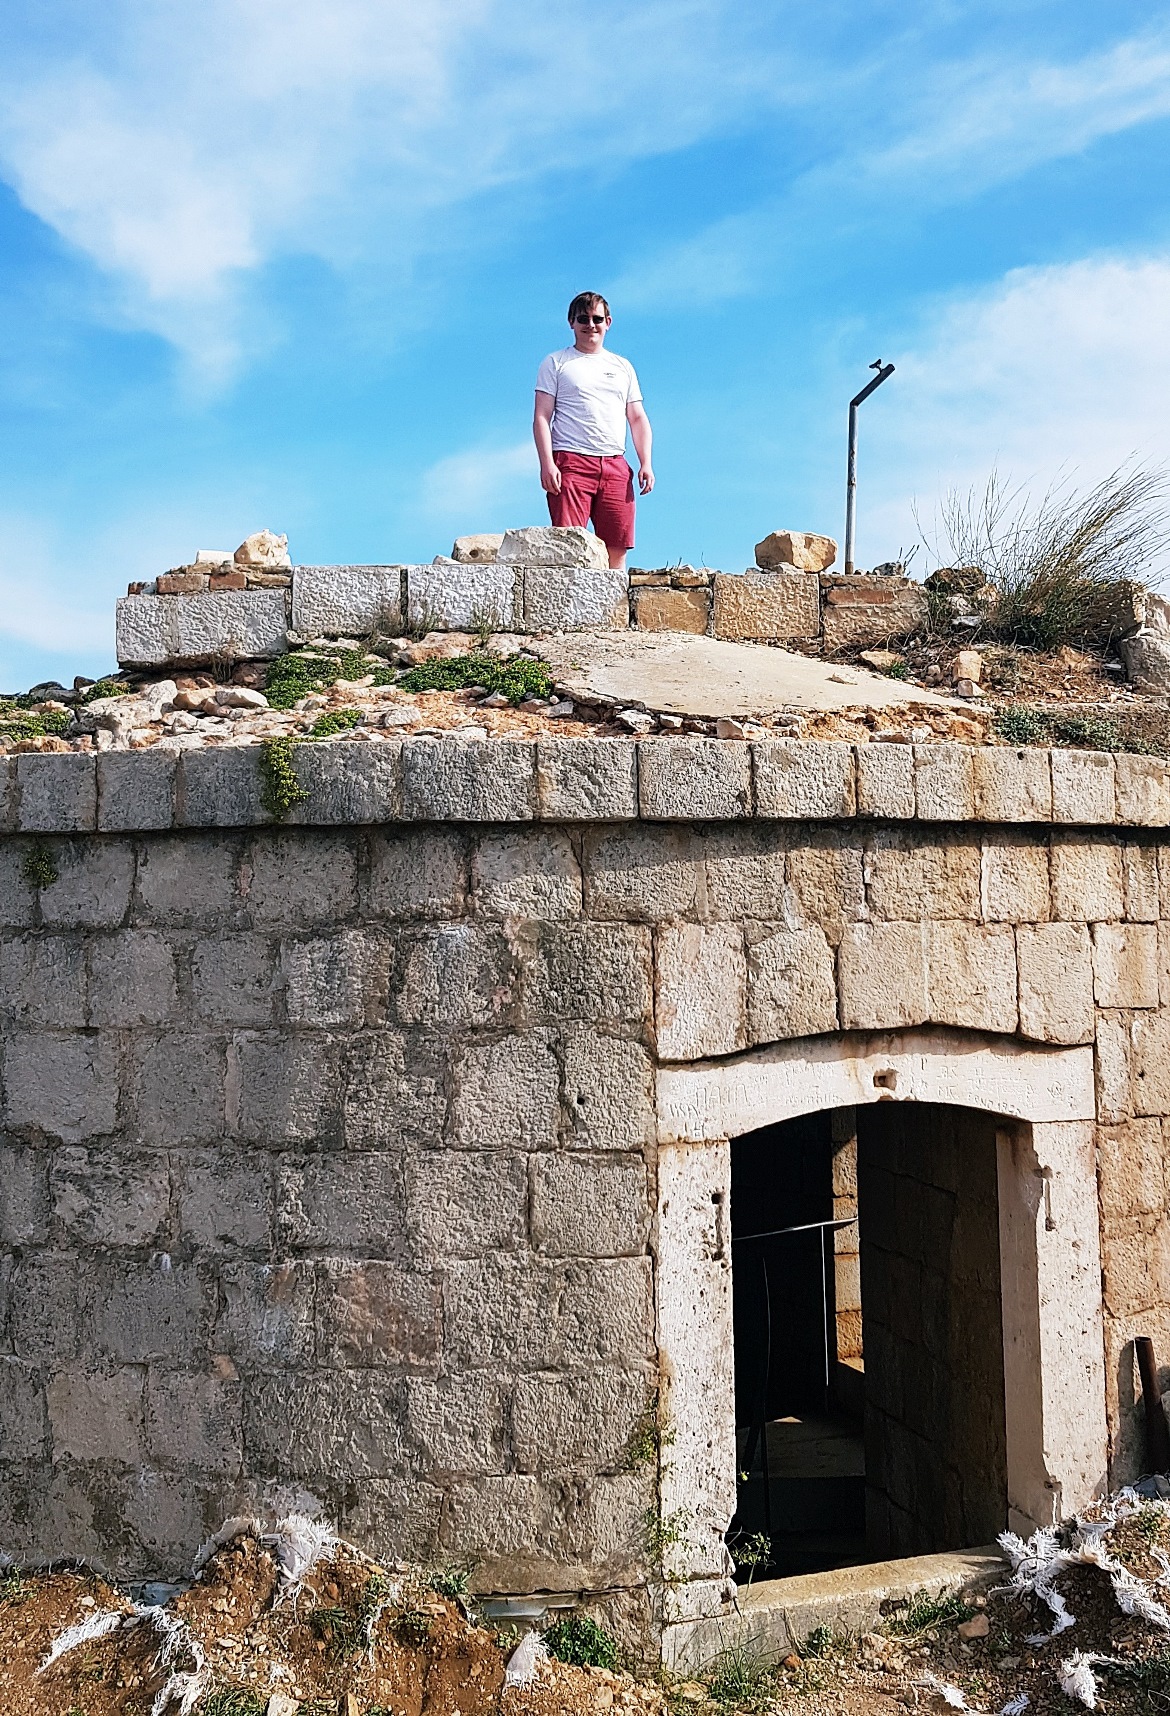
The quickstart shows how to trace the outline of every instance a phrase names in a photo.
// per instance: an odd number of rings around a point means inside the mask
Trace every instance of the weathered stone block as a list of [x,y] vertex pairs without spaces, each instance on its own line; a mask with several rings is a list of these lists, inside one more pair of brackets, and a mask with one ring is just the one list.
[[262,803],[261,747],[249,745],[186,751],[179,759],[175,825],[185,827],[237,827],[264,824],[271,820]]
[[299,566],[294,569],[292,591],[292,628],[303,635],[364,637],[378,628],[394,633],[401,630],[402,566]]
[[968,748],[953,744],[914,745],[917,811],[918,819],[926,821],[966,821],[974,816],[973,752]]
[[11,832],[16,826],[16,757],[6,755],[0,759],[0,832]]
[[689,828],[654,829],[643,826],[629,829],[607,829],[585,835],[585,870],[586,908],[592,917],[604,919],[656,921],[690,915],[695,907],[698,891],[702,886],[705,845],[700,836]]
[[83,753],[55,754],[34,753],[17,756],[16,773],[18,799],[17,826],[20,831],[66,833],[92,830],[96,827],[97,805],[96,757]]
[[14,1032],[7,1041],[4,1058],[6,1123],[10,1128],[34,1130],[66,1143],[77,1143],[112,1131],[116,1122],[118,1086],[115,1046],[110,1038],[78,1034]]
[[116,606],[116,648],[120,664],[126,667],[151,667],[174,663],[195,663],[216,658],[247,660],[273,657],[283,652],[288,621],[284,590],[235,590],[175,596],[136,596],[119,599]]
[[632,819],[638,815],[637,774],[638,746],[628,739],[546,739],[537,742],[537,797],[539,817],[551,821],[583,821]]
[[659,1057],[671,1060],[684,1060],[731,1052],[746,1045],[746,964],[742,930],[735,924],[679,924],[659,926],[655,939],[655,1021]]
[[0,940],[0,1009],[17,1024],[30,1027],[64,1028],[84,1026],[87,1022],[86,1003],[87,990],[84,948],[80,940],[41,934]]
[[409,1245],[400,1156],[372,1152],[357,1154],[327,1154],[283,1160],[277,1170],[276,1206],[278,1231],[284,1246],[316,1249],[373,1250],[383,1257],[402,1259]]
[[221,1266],[218,1272],[222,1301],[215,1332],[216,1348],[248,1364],[298,1366],[311,1362],[315,1349],[314,1306],[317,1268],[313,1263],[288,1261],[277,1264],[235,1263]]
[[354,824],[375,824],[398,819],[402,812],[401,741],[393,739],[381,739],[362,744],[344,740],[297,746],[292,765],[308,798],[292,807],[284,821],[286,826],[324,826]]
[[445,925],[431,932],[419,932],[403,938],[400,979],[396,1005],[398,1017],[404,1024],[479,1026],[503,1022],[510,1004],[513,978],[511,951],[500,931],[461,925]]
[[518,1473],[499,1477],[486,1477],[454,1484],[449,1492],[442,1531],[443,1543],[475,1558],[477,1577],[493,1588],[501,1588],[510,1581],[531,1589],[556,1587],[567,1571],[556,1545],[561,1512],[554,1488],[533,1477]]
[[[38,892],[29,882],[23,871],[28,849],[22,843],[10,840],[0,840],[0,928],[15,929],[31,927],[35,919],[35,903]],[[14,764],[16,759],[8,759]]]
[[626,1363],[650,1356],[653,1327],[650,1260],[643,1257],[559,1262],[506,1253],[450,1263],[445,1270],[444,1300],[447,1362],[457,1369],[476,1370],[504,1365],[523,1370],[553,1368],[611,1358]]
[[102,753],[97,758],[97,829],[104,832],[159,830],[170,828],[175,820],[178,756],[174,753],[155,748],[141,751]]
[[933,1022],[978,1030],[1014,1032],[1017,1021],[1017,979],[1014,936],[1010,925],[982,926],[959,922],[927,924],[927,955],[929,1015]]
[[1135,922],[1156,922],[1160,915],[1157,846],[1127,841],[1122,851],[1125,883],[1126,918]]
[[852,817],[856,810],[856,755],[853,746],[829,741],[769,741],[752,745],[757,813],[761,817],[791,819]]
[[165,1269],[158,1260],[147,1264],[124,1263],[107,1269],[92,1284],[92,1297],[82,1335],[91,1348],[122,1363],[139,1364],[155,1360],[183,1358],[196,1350],[201,1337],[205,1340],[210,1309],[209,1296],[197,1270],[191,1264],[175,1263]]
[[516,740],[477,741],[451,738],[438,740],[410,740],[403,742],[403,814],[407,819],[443,821],[505,821],[533,819],[535,812],[536,747],[532,742]]
[[741,575],[716,574],[714,580],[713,632],[716,637],[734,641],[765,640],[779,642],[816,637],[820,629],[820,589],[817,575],[793,571],[756,575],[749,573]]
[[654,1140],[655,1132],[653,1070],[648,1053],[639,1042],[606,1036],[585,1029],[566,1034],[563,1045],[564,1073],[564,1098],[574,1144],[587,1149],[638,1150]]
[[582,1376],[545,1374],[518,1377],[512,1404],[513,1438],[519,1470],[546,1473],[577,1467],[599,1472],[625,1466],[636,1426],[648,1406],[650,1397],[646,1377],[639,1371],[608,1367]]
[[169,1145],[185,1142],[204,1143],[223,1135],[225,1124],[225,1051],[222,1041],[204,1034],[174,1032],[161,1035],[155,1041],[143,1040],[135,1046],[133,1070],[129,1082],[132,1094],[134,1126],[139,1136],[154,1143]]
[[1159,972],[1157,927],[1152,924],[1123,924],[1094,923],[1091,930],[1093,951],[1094,989],[1097,1006],[1112,1008],[1151,1008],[1159,1005]]
[[433,1380],[413,1379],[407,1383],[407,1433],[427,1470],[447,1474],[483,1474],[502,1473],[505,1462],[506,1437],[502,1388],[492,1378],[476,1373]]
[[0,1460],[11,1461],[43,1459],[46,1424],[44,1393],[40,1373],[21,1360],[0,1355]]
[[1125,913],[1123,852],[1120,845],[1107,836],[1103,838],[1068,836],[1054,832],[1051,844],[1052,911],[1054,918],[1078,922],[1122,919]]
[[126,842],[85,840],[64,842],[53,846],[53,857],[59,872],[59,881],[39,890],[40,917],[46,927],[61,929],[113,928],[122,923],[128,910],[134,873],[134,854]]
[[1050,754],[1053,792],[1053,821],[1061,823],[1077,823],[1088,826],[1112,823],[1116,816],[1115,763],[1111,754],[1053,748]]
[[912,748],[908,745],[884,743],[859,745],[856,751],[856,780],[857,814],[866,817],[911,820],[915,814],[914,762]]
[[650,588],[636,588],[630,591],[633,622],[639,629],[650,631],[669,631],[705,635],[709,629],[711,618],[711,595],[708,589]]
[[555,1144],[557,1128],[559,1072],[545,1032],[526,1033],[461,1048],[453,1065],[455,1092],[451,1112],[451,1142],[463,1148],[481,1148],[490,1145],[504,1149],[549,1149]]
[[254,924],[286,924],[301,932],[316,923],[329,923],[348,915],[357,904],[356,850],[352,839],[345,836],[274,833],[258,837],[252,845],[252,873],[246,896]]
[[821,926],[832,940],[838,937],[845,924],[868,918],[862,851],[848,830],[796,828],[790,831],[787,864],[790,887],[780,916],[786,923],[799,925],[802,920]]
[[1062,922],[1032,926],[1020,925],[1016,931],[1019,981],[1020,1032],[1025,1036],[1056,1043],[1078,1043],[1092,1040],[1094,1027],[1092,963],[1089,936],[1086,927]]
[[[181,926],[205,923],[220,929],[231,927],[240,915],[243,900],[239,890],[239,837],[202,835],[199,845],[199,862],[195,866],[186,861],[191,846],[187,836],[158,837],[142,844],[139,854],[136,883],[135,915],[137,919]],[[127,866],[127,882],[133,871]]]
[[231,1050],[229,1094],[233,1099],[229,1128],[244,1139],[278,1146],[291,1143],[327,1142],[340,1136],[342,1121],[343,1066],[336,1042],[322,1034],[273,1035],[239,1038]]
[[599,537],[581,527],[529,526],[505,532],[500,544],[499,560],[505,564],[528,567],[546,567],[608,570],[608,550]]
[[750,1044],[764,1043],[833,1030],[837,1024],[837,1003],[833,953],[820,926],[799,929],[769,925],[752,925],[747,928],[747,1033]]
[[175,1152],[171,1160],[180,1236],[199,1251],[220,1254],[226,1251],[249,1250],[268,1251],[272,1238],[272,1171],[270,1158],[263,1152],[223,1149],[213,1152]]
[[1170,822],[1170,765],[1165,758],[1118,752],[1114,758],[1117,811],[1117,818],[1121,823],[1165,828]]
[[791,905],[791,893],[786,884],[787,831],[771,822],[764,821],[747,823],[741,822],[703,831],[700,847],[705,857],[706,916],[733,920],[756,919],[771,922],[784,918]]
[[138,1246],[154,1244],[162,1238],[169,1211],[170,1183],[166,1156],[76,1148],[55,1151],[50,1176],[55,1216],[76,1244],[107,1246]]
[[202,1019],[225,1026],[263,1026],[273,1018],[277,944],[259,934],[235,934],[203,938],[195,944],[192,959],[192,990],[195,1010]]
[[315,1481],[335,1474],[350,1483],[399,1473],[402,1466],[402,1386],[388,1383],[373,1389],[365,1372],[359,1369],[248,1377],[245,1389],[245,1444],[248,1469],[258,1475],[297,1476]]
[[[405,1166],[407,1224],[417,1254],[434,1260],[520,1246],[526,1241],[528,1210],[528,1172],[526,1158],[497,1149],[481,1151],[425,1152],[408,1160]],[[483,1142],[495,1144],[495,1140],[485,1136]]]
[[752,814],[751,747],[743,744],[702,738],[649,739],[639,743],[639,798],[642,817],[652,820],[690,821],[734,818]]
[[153,931],[127,930],[92,941],[89,954],[89,1022],[97,1026],[128,1027],[162,1024],[173,1016],[178,1004],[178,997],[174,956],[165,938]]
[[510,631],[522,626],[522,616],[517,599],[519,581],[513,565],[496,562],[488,564],[461,561],[427,565],[413,565],[407,568],[410,618],[416,623],[467,631],[486,624],[494,632]]
[[385,1017],[393,949],[391,941],[373,930],[344,929],[325,936],[285,944],[282,960],[287,1014],[291,1023],[318,1028],[381,1023]]
[[927,623],[927,599],[921,584],[899,577],[873,577],[862,574],[842,575],[835,577],[822,575],[819,580],[821,592],[821,632],[826,653],[834,654],[846,649],[880,647],[923,630]]
[[1007,747],[981,746],[973,750],[973,775],[976,817],[984,821],[1014,824],[1025,822],[1049,822],[1052,817],[1052,790],[1050,756],[1048,750],[1040,747],[1011,748]]
[[459,831],[435,828],[424,830],[405,829],[373,832],[370,838],[370,871],[367,896],[369,909],[375,915],[393,918],[446,918],[463,916],[468,882],[468,841]]
[[838,977],[840,1001],[840,1022],[843,1029],[885,1029],[926,1022],[930,1016],[928,999],[925,925],[918,923],[876,923],[846,925],[838,951]]
[[1047,842],[1025,835],[1002,833],[985,844],[983,856],[983,911],[988,920],[999,922],[1042,922],[1049,918],[1049,851]]
[[523,574],[523,630],[534,633],[582,629],[623,629],[629,625],[628,575],[625,571],[587,567],[538,566],[525,568]]
[[81,1347],[81,1335],[78,1308],[79,1287],[76,1256],[71,1252],[33,1252],[18,1258],[12,1268],[8,1289],[9,1306],[8,1333],[14,1353],[37,1363],[65,1363],[75,1358]]
[[349,1366],[388,1365],[432,1371],[437,1367],[440,1351],[440,1288],[435,1276],[382,1261],[349,1262],[337,1260],[322,1267],[318,1289],[317,1338],[319,1362]]
[[423,1565],[433,1564],[440,1552],[439,1529],[445,1499],[443,1491],[401,1471],[390,1479],[375,1478],[344,1488],[339,1524],[347,1540],[364,1545],[387,1566],[401,1560]]
[[651,956],[649,931],[640,925],[582,924],[540,927],[535,952],[524,972],[523,1001],[530,1018],[603,1020],[608,1023],[644,1021],[651,1012]]
[[43,1243],[47,1237],[49,1213],[48,1168],[50,1157],[47,1151],[23,1148],[0,1143],[0,1245],[23,1247]]
[[478,842],[472,866],[474,902],[479,913],[513,919],[567,919],[580,916],[582,904],[582,874],[569,836],[562,830],[542,829],[484,835]]
[[155,1369],[150,1370],[146,1400],[146,1430],[151,1461],[165,1470],[205,1471],[234,1477],[242,1468],[243,1440],[241,1387],[239,1382],[204,1373]]
[[451,558],[458,562],[478,562],[499,563],[499,550],[503,541],[503,533],[475,533],[457,538],[453,545]]
[[788,567],[805,572],[819,573],[827,570],[836,558],[837,544],[833,539],[821,534],[783,530],[772,532],[755,546],[757,565],[766,568]]
[[116,651],[119,662],[126,666],[158,666],[172,659],[175,647],[174,617],[171,611],[171,599],[140,596],[118,598],[116,602]]
[[1128,1221],[1135,1215],[1162,1215],[1166,1196],[1162,1125],[1158,1118],[1148,1118],[1114,1126],[1102,1126],[1098,1132],[1099,1178],[1102,1215],[1106,1223]]
[[532,1157],[532,1238],[536,1251],[560,1257],[611,1257],[639,1255],[645,1251],[649,1227],[649,1211],[646,1168],[641,1156],[566,1154],[551,1153]]
[[387,1149],[437,1145],[442,1136],[446,1111],[447,1045],[441,1039],[389,1030],[368,1030],[350,1038],[344,1066],[343,1133],[347,1149]]
[[53,1375],[47,1387],[47,1401],[54,1461],[104,1462],[132,1466],[145,1462],[144,1427],[144,1373],[138,1368],[91,1369],[72,1366]]

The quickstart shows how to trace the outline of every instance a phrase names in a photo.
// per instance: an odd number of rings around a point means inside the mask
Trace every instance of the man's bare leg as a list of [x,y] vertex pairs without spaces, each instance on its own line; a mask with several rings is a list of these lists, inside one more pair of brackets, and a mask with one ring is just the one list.
[[610,569],[621,570],[626,570],[626,558],[628,550],[607,546]]

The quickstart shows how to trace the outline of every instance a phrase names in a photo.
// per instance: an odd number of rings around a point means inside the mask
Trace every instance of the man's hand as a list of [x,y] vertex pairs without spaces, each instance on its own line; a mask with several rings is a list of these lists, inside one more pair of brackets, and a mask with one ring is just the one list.
[[644,496],[651,492],[655,483],[654,472],[648,463],[643,463],[639,469],[637,478],[639,493]]
[[551,494],[560,494],[562,486],[562,476],[560,470],[555,464],[541,467],[541,481],[544,491]]

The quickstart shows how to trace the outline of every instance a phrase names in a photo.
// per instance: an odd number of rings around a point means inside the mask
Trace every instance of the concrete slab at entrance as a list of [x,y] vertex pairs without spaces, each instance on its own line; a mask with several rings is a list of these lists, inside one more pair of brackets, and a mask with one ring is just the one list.
[[933,1597],[948,1593],[973,1595],[1005,1579],[1009,1565],[995,1545],[973,1549],[897,1560],[754,1584],[729,1613],[667,1629],[663,1647],[669,1666],[677,1671],[694,1670],[732,1644],[750,1641],[778,1655],[793,1650],[819,1626],[854,1635],[874,1628],[890,1611],[892,1606],[921,1592]]

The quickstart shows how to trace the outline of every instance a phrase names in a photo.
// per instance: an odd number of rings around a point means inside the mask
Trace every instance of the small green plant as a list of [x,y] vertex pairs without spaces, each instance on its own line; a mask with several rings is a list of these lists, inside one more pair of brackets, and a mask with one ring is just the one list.
[[811,1630],[799,1646],[799,1653],[803,1658],[811,1660],[824,1660],[839,1653],[843,1649],[844,1639],[828,1625],[821,1625]]
[[9,1568],[0,1577],[0,1605],[9,1604],[17,1606],[28,1600],[32,1594],[31,1587],[18,1568]]
[[551,675],[545,663],[518,656],[502,659],[485,653],[445,658],[434,657],[408,670],[399,681],[400,687],[409,692],[465,689],[477,686],[489,693],[501,692],[514,707],[530,697],[549,698],[553,691]]
[[1080,747],[1103,751],[1149,754],[1155,749],[1145,739],[1125,734],[1115,721],[1103,716],[1083,715],[1025,705],[1011,705],[998,707],[993,714],[993,727],[1000,737],[1015,745],[1054,744],[1058,746]]
[[1168,1517],[1166,1510],[1154,1502],[1143,1507],[1133,1520],[1133,1524],[1148,1546],[1159,1540]]
[[370,1646],[376,1624],[385,1611],[391,1615],[394,1634],[403,1644],[416,1645],[423,1643],[430,1632],[430,1616],[411,1603],[397,1600],[397,1584],[382,1573],[373,1573],[365,1580],[354,1607],[323,1607],[314,1611],[308,1619],[313,1631],[328,1644],[334,1656],[344,1660]]
[[571,1615],[554,1623],[544,1634],[544,1642],[550,1654],[560,1662],[581,1667],[593,1667],[612,1670],[616,1668],[619,1655],[617,1641],[609,1631],[586,1615]]
[[22,865],[22,873],[26,882],[31,886],[39,890],[55,884],[59,879],[59,871],[51,850],[42,842],[38,841],[33,843],[25,855]]
[[631,1431],[626,1453],[626,1469],[632,1471],[642,1466],[656,1463],[662,1450],[673,1445],[676,1435],[674,1426],[662,1424],[659,1398],[656,1394],[642,1410]]
[[494,605],[477,604],[472,608],[470,628],[477,641],[481,652],[485,650],[491,636],[501,630],[501,620]]
[[267,1707],[266,1702],[251,1687],[220,1687],[212,1692],[200,1706],[202,1716],[264,1716]]
[[759,1640],[745,1640],[727,1647],[712,1660],[704,1675],[710,1697],[715,1701],[737,1711],[758,1709],[769,1700],[775,1688],[777,1679],[777,1663],[775,1657],[763,1648]]
[[23,700],[0,700],[0,740],[16,740],[49,736],[59,736],[65,732],[69,724],[70,714],[63,710],[49,710],[35,713],[28,710]]
[[903,681],[908,678],[909,669],[905,662],[896,662],[883,669],[884,676],[896,680]]
[[420,640],[433,632],[445,629],[444,616],[426,599],[420,600],[410,600],[402,626],[402,634],[415,641]]
[[437,1594],[451,1601],[467,1595],[470,1574],[466,1567],[453,1563],[448,1563],[435,1566],[426,1570],[425,1577],[427,1585]]
[[770,1537],[761,1531],[746,1537],[733,1545],[729,1545],[736,1573],[746,1570],[748,1575],[747,1583],[749,1588],[758,1570],[770,1564],[772,1555],[772,1543]]
[[372,675],[375,686],[394,683],[395,673],[383,663],[372,662],[363,651],[340,649],[336,651],[308,650],[287,653],[271,662],[267,670],[266,693],[271,707],[284,710],[292,708],[301,698],[332,685],[338,679],[353,681]]
[[912,1595],[884,1625],[884,1630],[892,1635],[906,1637],[918,1637],[945,1627],[953,1626],[972,1617],[977,1612],[956,1593],[944,1593],[933,1595],[921,1590]]
[[128,695],[130,691],[129,683],[115,677],[106,677],[81,690],[78,700],[81,704],[86,705],[100,699]]
[[647,1555],[656,1566],[660,1566],[670,1549],[687,1544],[687,1510],[680,1509],[662,1516],[653,1505],[644,1514],[645,1546]]
[[310,730],[310,737],[314,739],[324,738],[353,728],[360,724],[362,719],[362,711],[353,707],[327,711],[319,716]]
[[281,821],[296,804],[306,801],[309,795],[302,786],[293,765],[293,756],[297,741],[288,737],[278,737],[265,740],[261,747],[262,805],[274,820]]

